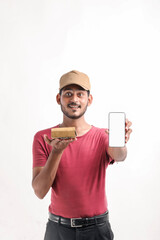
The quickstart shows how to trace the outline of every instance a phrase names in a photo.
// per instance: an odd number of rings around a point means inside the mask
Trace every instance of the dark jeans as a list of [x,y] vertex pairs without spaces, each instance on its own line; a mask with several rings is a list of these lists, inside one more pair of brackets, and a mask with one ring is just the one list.
[[78,227],[74,228],[66,225],[62,225],[61,223],[57,223],[50,220],[48,220],[46,231],[45,235],[44,240],[113,240],[114,238],[113,232],[112,232],[110,224],[108,220],[106,220],[106,222],[89,226],[82,227]]

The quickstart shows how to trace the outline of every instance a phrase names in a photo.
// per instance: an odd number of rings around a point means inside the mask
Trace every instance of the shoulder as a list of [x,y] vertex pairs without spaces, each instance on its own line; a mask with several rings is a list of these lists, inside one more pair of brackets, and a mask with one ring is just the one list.
[[92,125],[93,131],[92,130],[93,134],[97,134],[101,136],[106,136],[107,135],[105,131],[108,129],[106,128],[101,128],[93,126]]
[[106,132],[107,128],[101,128],[93,126],[92,129],[92,137],[93,135],[95,140],[96,138],[96,140],[101,142],[101,140],[104,144],[104,142],[108,142],[108,134]]

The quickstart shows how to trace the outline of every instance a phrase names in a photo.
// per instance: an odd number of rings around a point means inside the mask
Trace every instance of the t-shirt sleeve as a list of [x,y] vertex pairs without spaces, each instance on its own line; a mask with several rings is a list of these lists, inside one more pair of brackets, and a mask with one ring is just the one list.
[[49,155],[47,150],[46,145],[44,140],[43,135],[42,136],[39,132],[37,133],[36,133],[34,137],[32,149],[33,155],[33,168],[36,167],[43,167],[45,164],[47,160]]
[[110,157],[107,151],[109,144],[109,137],[107,133],[105,133],[105,129],[106,130],[105,128],[103,134],[104,139],[105,149],[107,158],[108,164],[112,164],[116,161],[114,159]]

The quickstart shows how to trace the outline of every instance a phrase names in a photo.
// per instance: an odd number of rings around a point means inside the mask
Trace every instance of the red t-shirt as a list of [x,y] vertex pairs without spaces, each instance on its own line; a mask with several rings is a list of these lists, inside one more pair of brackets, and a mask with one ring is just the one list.
[[[56,176],[51,190],[51,203],[49,207],[49,211],[53,214],[68,218],[91,217],[97,215],[103,214],[107,209],[107,201],[105,191],[105,181],[106,169],[108,165],[114,161],[110,158],[107,153],[108,139],[108,134],[105,133],[105,129],[97,128],[93,126],[87,133],[82,136],[77,137],[77,141],[72,142],[68,146],[64,151],[60,161]],[[50,139],[51,137],[51,128],[44,130],[40,131],[35,134],[33,144],[33,167],[44,166],[48,158],[51,151],[51,146],[46,143],[43,136],[46,133]]]

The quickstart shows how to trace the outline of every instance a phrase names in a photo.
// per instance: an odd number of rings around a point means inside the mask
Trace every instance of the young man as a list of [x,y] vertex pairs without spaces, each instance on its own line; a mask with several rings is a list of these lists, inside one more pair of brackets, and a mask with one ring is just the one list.
[[[110,148],[108,145],[108,130],[95,127],[86,122],[84,116],[88,106],[92,104],[93,97],[90,93],[90,81],[86,74],[76,71],[72,71],[63,75],[60,80],[60,92],[56,95],[57,102],[61,107],[63,114],[63,122],[55,127],[75,127],[77,135],[76,139],[60,140],[62,139],[51,139],[51,128],[36,133],[34,137],[33,148],[33,178],[32,185],[36,195],[41,199],[45,197],[50,188],[52,188],[51,199],[51,203],[49,207],[49,217],[44,240],[53,240],[88,240],[113,239],[113,233],[109,221],[106,195],[105,194],[105,175],[107,166],[115,161],[122,161],[126,158],[127,152],[126,146],[122,148]],[[128,141],[131,131],[131,122],[126,119],[126,142]]]

